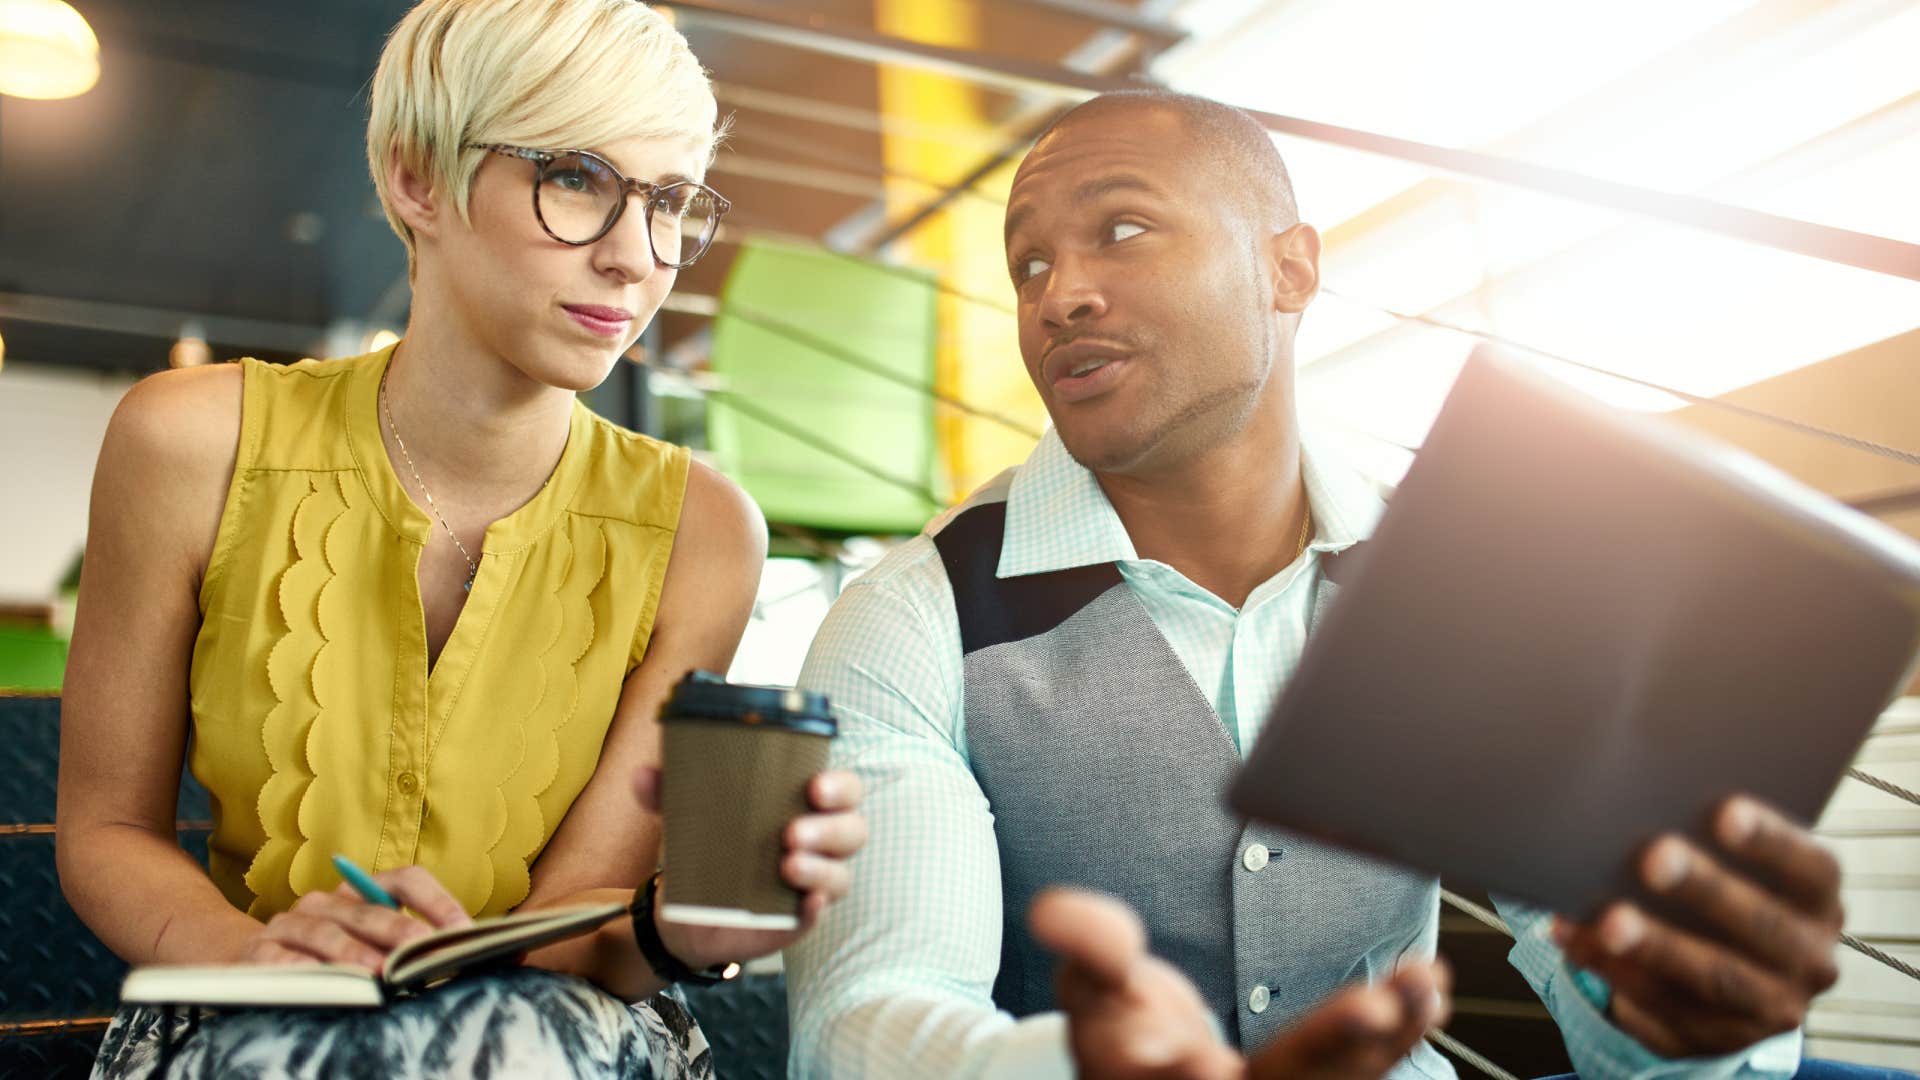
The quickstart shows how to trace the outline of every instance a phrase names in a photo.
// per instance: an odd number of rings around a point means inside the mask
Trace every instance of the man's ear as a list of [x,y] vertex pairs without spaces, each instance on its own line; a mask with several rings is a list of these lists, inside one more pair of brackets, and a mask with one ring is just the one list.
[[397,146],[389,149],[386,160],[386,175],[389,197],[395,213],[413,232],[416,237],[436,235],[438,195],[427,179],[414,173],[406,167]]
[[1302,221],[1268,238],[1268,253],[1272,267],[1274,311],[1289,314],[1298,314],[1304,311],[1316,296],[1320,284],[1319,267],[1321,240],[1317,230]]

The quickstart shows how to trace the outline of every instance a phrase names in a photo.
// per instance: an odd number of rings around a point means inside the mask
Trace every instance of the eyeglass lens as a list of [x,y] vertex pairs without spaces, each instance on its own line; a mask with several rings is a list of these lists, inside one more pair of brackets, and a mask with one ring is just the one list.
[[[607,163],[586,154],[571,153],[558,156],[542,168],[537,186],[538,213],[549,232],[564,242],[585,243],[599,236],[622,209],[625,192],[619,177]],[[678,183],[659,188],[650,198],[651,235],[655,254],[664,263],[683,266],[702,254],[712,239],[719,218],[719,205],[713,193],[696,183]]]

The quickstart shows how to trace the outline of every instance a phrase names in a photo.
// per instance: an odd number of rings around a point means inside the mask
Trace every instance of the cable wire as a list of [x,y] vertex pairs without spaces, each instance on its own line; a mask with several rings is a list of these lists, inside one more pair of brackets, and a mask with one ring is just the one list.
[[1460,1058],[1494,1080],[1519,1080],[1516,1076],[1500,1067],[1445,1032],[1437,1028],[1429,1031],[1427,1037],[1444,1049]]
[[1449,890],[1441,888],[1441,897],[1451,906],[1510,938],[1516,937],[1510,927],[1494,912]]
[[769,331],[787,340],[883,379],[917,392],[972,416],[993,422],[1037,441],[1043,432],[1014,418],[972,404],[964,399],[943,392],[931,385],[903,374],[808,331],[756,310],[729,303],[723,304],[718,318],[734,318]]
[[1848,767],[1847,776],[1915,805],[1920,805],[1920,794],[1894,784],[1881,778],[1866,773],[1856,767]]
[[836,459],[865,474],[926,501],[933,510],[939,510],[945,505],[932,490],[909,479],[894,475],[798,425],[787,422],[730,391],[709,390],[709,397],[718,399],[742,415]]
[[1901,960],[1854,936],[1843,932],[1840,937],[1841,943],[1854,950],[1914,980],[1920,981],[1920,968]]
[[1920,466],[1920,454],[1848,435],[1825,428],[1754,409],[1721,399],[1702,396],[1585,362],[1484,331],[1469,328],[1427,315],[1402,312],[1343,292],[1323,287],[1322,291],[1402,321],[1413,322],[1464,335],[1670,395],[1688,403],[1717,409],[1911,465]]

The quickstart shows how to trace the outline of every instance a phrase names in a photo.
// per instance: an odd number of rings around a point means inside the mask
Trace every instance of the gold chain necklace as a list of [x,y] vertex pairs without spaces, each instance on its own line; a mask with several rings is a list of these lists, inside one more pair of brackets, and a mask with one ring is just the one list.
[[1303,508],[1303,524],[1300,536],[1296,547],[1296,551],[1292,561],[1296,561],[1305,553],[1311,538],[1312,514],[1310,505]]
[[434,499],[420,475],[394,423],[387,391],[386,375],[383,371],[380,386],[380,400],[390,431],[420,490],[426,498],[430,508],[468,564],[471,572],[463,584],[463,590],[470,593],[478,570],[477,563],[454,532],[444,516],[438,509]]

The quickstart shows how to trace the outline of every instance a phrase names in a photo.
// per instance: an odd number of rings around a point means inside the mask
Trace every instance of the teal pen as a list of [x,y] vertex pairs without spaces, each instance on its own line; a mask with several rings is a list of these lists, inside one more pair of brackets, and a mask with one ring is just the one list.
[[365,871],[342,854],[332,855],[332,862],[348,884],[368,902],[384,907],[396,909],[401,905]]

